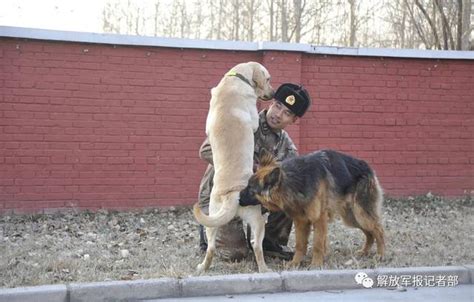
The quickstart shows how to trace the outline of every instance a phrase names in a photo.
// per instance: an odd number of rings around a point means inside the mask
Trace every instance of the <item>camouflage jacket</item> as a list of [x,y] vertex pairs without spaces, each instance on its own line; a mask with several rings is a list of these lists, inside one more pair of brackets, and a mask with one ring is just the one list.
[[[266,117],[267,109],[259,113],[259,126],[257,130],[254,134],[255,147],[254,150],[254,159],[256,160],[261,150],[265,149],[273,154],[278,162],[298,155],[296,147],[286,131],[282,130],[274,130],[266,123]],[[214,171],[212,157],[212,151],[208,139],[206,138],[199,151],[200,158],[209,163],[200,184],[199,193],[199,203],[203,206],[207,207],[209,200],[213,182]]]

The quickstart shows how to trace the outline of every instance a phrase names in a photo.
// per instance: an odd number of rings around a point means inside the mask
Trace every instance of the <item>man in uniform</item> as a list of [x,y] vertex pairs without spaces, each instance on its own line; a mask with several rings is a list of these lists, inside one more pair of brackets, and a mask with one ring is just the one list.
[[[259,113],[259,127],[254,134],[255,142],[255,167],[258,167],[258,154],[264,149],[273,154],[278,162],[298,155],[295,145],[284,128],[296,122],[298,118],[303,116],[309,107],[311,102],[308,92],[301,86],[289,83],[285,83],[280,86],[275,93],[271,106]],[[292,226],[292,220],[282,212],[272,212],[268,217],[268,221],[265,228],[265,235],[263,243],[264,255],[290,260],[293,254],[287,246]],[[240,261],[248,256],[250,249],[247,243],[242,221],[238,216],[227,224],[219,228],[217,239],[217,254],[225,260],[234,261]],[[199,202],[204,211],[208,212],[209,201],[213,183],[214,171],[212,157],[212,151],[207,138],[200,148],[200,158],[209,163],[201,182],[199,190]],[[204,251],[208,249],[203,226],[200,226],[200,249]],[[256,204],[256,201],[239,200],[242,206]]]

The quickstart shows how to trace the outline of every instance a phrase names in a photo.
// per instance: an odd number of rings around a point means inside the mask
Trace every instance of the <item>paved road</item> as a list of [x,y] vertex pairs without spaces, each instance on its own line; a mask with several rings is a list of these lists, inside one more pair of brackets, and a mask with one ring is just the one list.
[[195,302],[232,301],[257,301],[286,302],[290,301],[307,302],[312,301],[337,302],[341,301],[362,302],[380,301],[389,302],[423,302],[427,301],[434,302],[474,302],[474,285],[459,285],[455,287],[437,287],[409,288],[405,291],[401,291],[384,289],[364,289],[337,291],[327,291],[315,292],[293,293],[259,294],[251,295],[232,295],[226,296],[204,297],[177,298],[154,300],[148,300],[148,302],[169,302],[173,301],[180,302],[191,301]]

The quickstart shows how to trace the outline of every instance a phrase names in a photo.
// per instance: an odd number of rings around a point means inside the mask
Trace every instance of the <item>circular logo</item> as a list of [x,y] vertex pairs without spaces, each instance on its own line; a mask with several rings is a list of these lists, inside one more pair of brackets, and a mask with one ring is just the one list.
[[362,272],[358,272],[355,276],[355,280],[357,284],[362,284],[363,279],[367,278],[369,276],[366,273]]
[[362,282],[363,287],[367,288],[371,288],[373,286],[374,282],[371,278],[367,277],[368,278],[364,278]]
[[358,272],[355,276],[354,278],[356,282],[356,283],[361,285],[365,288],[372,288],[374,284],[374,282],[372,278],[368,277],[368,276],[366,273],[362,272]]

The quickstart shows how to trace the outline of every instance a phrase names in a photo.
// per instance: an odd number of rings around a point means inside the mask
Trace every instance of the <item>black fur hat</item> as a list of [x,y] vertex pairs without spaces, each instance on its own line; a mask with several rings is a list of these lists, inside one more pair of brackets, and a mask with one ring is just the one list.
[[289,83],[283,83],[277,90],[274,95],[274,98],[283,104],[293,112],[296,116],[301,117],[303,116],[311,104],[311,100],[309,95],[306,89],[301,86],[295,84]]

